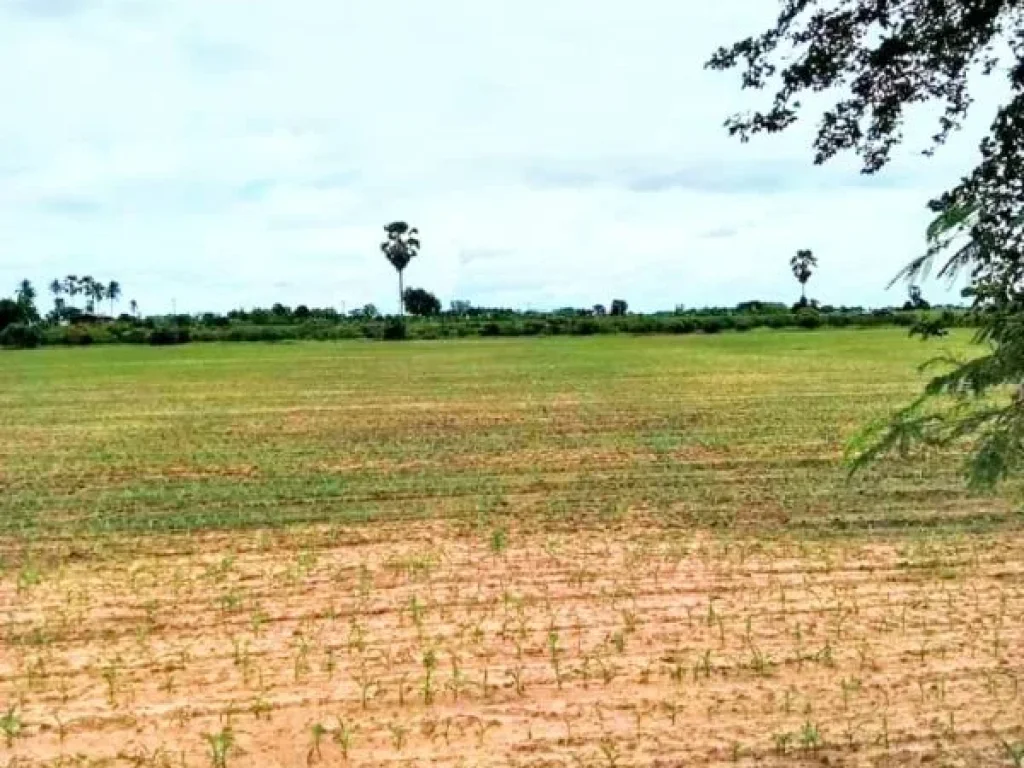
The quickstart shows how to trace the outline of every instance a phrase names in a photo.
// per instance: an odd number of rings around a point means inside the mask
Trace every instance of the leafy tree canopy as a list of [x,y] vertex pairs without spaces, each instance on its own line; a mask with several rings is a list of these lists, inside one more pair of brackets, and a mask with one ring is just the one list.
[[441,310],[441,303],[435,295],[421,288],[409,288],[404,291],[403,298],[405,309],[411,314],[419,316],[427,316],[439,314]]
[[17,323],[24,323],[31,322],[32,318],[29,317],[27,307],[22,303],[9,298],[7,299],[0,299],[0,330]]
[[837,93],[834,103],[822,112],[813,144],[815,163],[824,163],[844,151],[858,154],[868,175],[882,169],[903,137],[905,114],[912,105],[930,102],[943,106],[928,153],[932,152],[960,127],[972,104],[968,83],[972,76],[1005,76],[1011,90],[980,146],[980,161],[958,184],[928,203],[937,217],[928,232],[928,249],[898,275],[912,281],[927,273],[938,258],[940,276],[968,273],[970,285],[965,291],[984,322],[977,339],[990,342],[990,353],[969,361],[943,360],[945,371],[931,380],[921,398],[890,420],[870,427],[853,446],[855,467],[890,450],[906,451],[915,444],[942,447],[970,438],[974,440],[967,471],[972,484],[991,485],[1019,467],[1024,459],[1024,388],[1014,398],[995,401],[983,397],[992,390],[1024,382],[1024,113],[1024,2],[1020,0],[782,0],[776,23],[766,31],[717,50],[706,65],[716,70],[740,69],[742,88],[771,91],[773,95],[765,108],[729,118],[725,126],[744,141],[759,133],[776,133],[793,125],[805,111],[800,98],[809,94]]

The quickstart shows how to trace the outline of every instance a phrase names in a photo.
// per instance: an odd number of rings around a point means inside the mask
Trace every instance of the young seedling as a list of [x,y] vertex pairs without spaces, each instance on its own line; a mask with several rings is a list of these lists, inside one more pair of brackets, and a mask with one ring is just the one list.
[[491,532],[489,545],[492,553],[495,557],[502,555],[506,550],[508,546],[508,535],[505,529],[501,528],[497,528]]
[[405,742],[409,729],[401,724],[393,722],[389,724],[389,729],[391,736],[392,744],[397,752],[401,752],[404,748]]
[[769,655],[765,654],[755,647],[752,647],[752,654],[750,663],[750,667],[758,676],[765,677],[771,676],[774,668],[774,662]]
[[683,706],[674,700],[667,700],[663,702],[663,708],[668,712],[671,724],[675,727],[677,719],[679,713],[683,710]]
[[560,691],[562,688],[562,678],[560,670],[560,659],[561,651],[558,645],[559,637],[558,632],[551,630],[548,636],[548,644],[551,663],[555,676],[557,687]]
[[1007,757],[1015,768],[1024,768],[1024,742],[1016,742],[1010,743],[1005,740],[1000,740]]
[[605,759],[608,768],[618,768],[621,752],[616,743],[611,738],[603,738],[600,743],[600,750]]
[[806,721],[801,729],[800,736],[800,742],[804,749],[815,750],[815,751],[823,745],[823,739],[817,724]]
[[403,671],[398,683],[398,702],[400,706],[405,706],[405,696],[408,686],[408,673]]
[[59,743],[63,745],[65,741],[67,733],[66,725],[65,724],[60,716],[59,712],[55,712],[53,716],[56,724]]
[[607,686],[612,682],[619,672],[613,663],[607,663],[602,659],[598,659],[598,663],[600,668],[603,683]]
[[620,654],[624,653],[626,643],[625,634],[621,631],[617,631],[610,636],[610,640],[616,651]]
[[216,733],[204,733],[203,735],[208,744],[210,751],[210,758],[213,768],[226,768],[227,762],[227,758],[234,745],[234,735],[232,730],[229,726]]
[[422,629],[424,612],[424,607],[418,598],[414,593],[410,598],[409,605],[409,613],[414,626],[422,633]]
[[499,723],[492,721],[487,721],[480,717],[476,722],[477,732],[477,744],[479,748],[483,747],[487,731],[492,728],[497,726]]
[[10,705],[5,714],[0,717],[0,730],[4,735],[6,745],[8,749],[12,748],[14,740],[21,734],[22,728],[22,722],[17,710],[16,705]]
[[253,701],[249,708],[250,712],[256,720],[265,719],[269,722],[272,710],[272,705],[265,699],[261,697]]
[[365,632],[362,626],[354,616],[351,621],[348,642],[348,646],[349,652],[356,651],[360,652],[364,651],[366,647],[365,636]]
[[356,680],[360,687],[360,699],[362,709],[366,709],[370,698],[375,694],[376,681],[370,677],[364,660],[361,665],[359,675]]
[[31,562],[26,562],[19,572],[17,580],[17,591],[19,595],[31,588],[41,583],[42,579],[41,573]]
[[636,631],[638,623],[638,618],[635,610],[629,609],[624,609],[620,612],[623,619],[623,631],[627,634],[632,634]]
[[776,753],[780,756],[785,756],[789,746],[793,740],[793,734],[790,732],[781,732],[773,735],[773,740],[775,745]]
[[332,740],[339,748],[342,754],[343,759],[347,761],[349,757],[349,753],[354,735],[354,728],[339,717],[338,726],[332,733]]
[[433,701],[434,696],[433,681],[433,674],[436,667],[437,661],[435,652],[431,649],[426,651],[423,656],[422,662],[425,672],[422,688],[424,700],[424,704],[429,706]]
[[522,697],[524,695],[525,687],[525,683],[523,679],[523,669],[522,665],[517,665],[508,672],[513,681],[515,690],[518,696]]
[[844,711],[849,709],[849,704],[850,694],[859,691],[861,686],[861,682],[859,679],[855,678],[848,680],[845,678],[840,682],[842,693]]
[[465,675],[461,670],[459,664],[459,660],[456,654],[452,653],[451,658],[452,671],[450,680],[448,686],[452,692],[454,701],[458,702],[461,691],[465,689],[466,685],[466,679]]
[[116,706],[116,700],[117,684],[120,674],[120,659],[115,659],[107,663],[101,670],[101,674],[107,685],[107,697],[108,703],[112,706]]
[[311,727],[311,743],[310,748],[307,754],[307,764],[311,764],[322,759],[321,749],[321,745],[323,738],[327,733],[327,729],[322,724],[318,722]]
[[307,639],[304,635],[299,638],[297,646],[293,672],[295,682],[299,682],[302,677],[310,672],[310,666],[308,658],[310,645]]

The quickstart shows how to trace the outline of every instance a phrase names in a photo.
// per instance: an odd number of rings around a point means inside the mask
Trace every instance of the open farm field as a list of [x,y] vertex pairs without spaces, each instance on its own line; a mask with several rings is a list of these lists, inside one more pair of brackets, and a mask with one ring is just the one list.
[[589,338],[399,344],[198,345],[169,349],[117,347],[1,354],[0,369],[0,766],[272,766],[339,765],[677,766],[698,764],[1011,765],[1024,760],[1024,543],[1014,485],[993,496],[967,494],[954,455],[885,464],[849,481],[839,461],[845,440],[859,425],[915,395],[922,382],[915,366],[944,348],[968,352],[966,334],[925,346],[895,330],[640,338]]

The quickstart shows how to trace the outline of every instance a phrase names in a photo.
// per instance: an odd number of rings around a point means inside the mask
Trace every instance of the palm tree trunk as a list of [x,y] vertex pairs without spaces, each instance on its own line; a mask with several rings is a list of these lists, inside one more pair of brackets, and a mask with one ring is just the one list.
[[403,272],[399,270],[399,316],[404,318],[404,300],[403,277]]

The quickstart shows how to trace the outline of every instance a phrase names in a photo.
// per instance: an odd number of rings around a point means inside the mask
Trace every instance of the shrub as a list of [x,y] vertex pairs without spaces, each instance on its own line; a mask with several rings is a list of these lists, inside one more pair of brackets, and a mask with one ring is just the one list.
[[123,343],[136,344],[144,344],[149,342],[149,334],[145,329],[132,327],[117,330],[113,335],[116,341]]
[[793,326],[794,325],[795,319],[793,315],[787,312],[788,313],[767,316],[763,320],[763,324],[768,327],[774,329],[780,329]]
[[593,335],[600,332],[600,326],[594,319],[583,319],[575,322],[570,326],[572,335]]
[[817,312],[802,311],[797,314],[797,324],[800,328],[809,329],[814,329],[819,327],[823,324],[821,318]]
[[9,326],[15,324],[27,324],[31,319],[28,315],[25,306],[20,303],[10,299],[0,299],[0,330],[4,330]]
[[522,331],[524,335],[530,336],[534,336],[543,334],[545,330],[545,323],[538,320],[531,319],[524,322],[522,326]]
[[442,328],[436,323],[415,323],[410,326],[411,331],[410,335],[412,338],[424,340],[435,340],[442,337]]
[[391,341],[398,341],[407,339],[407,331],[406,324],[400,318],[389,318],[384,327],[383,332],[383,339]]
[[95,338],[87,327],[79,325],[71,325],[66,330],[61,340],[65,344],[79,346],[87,346],[93,344]]
[[182,344],[189,343],[191,339],[190,329],[171,326],[162,326],[153,330],[149,336],[149,344],[156,346]]
[[42,342],[42,333],[37,326],[23,323],[13,323],[6,326],[0,333],[0,346],[9,348],[26,349],[32,349],[40,346]]

